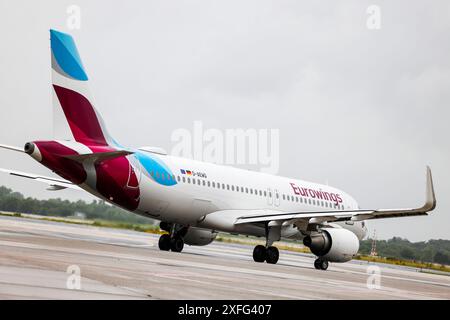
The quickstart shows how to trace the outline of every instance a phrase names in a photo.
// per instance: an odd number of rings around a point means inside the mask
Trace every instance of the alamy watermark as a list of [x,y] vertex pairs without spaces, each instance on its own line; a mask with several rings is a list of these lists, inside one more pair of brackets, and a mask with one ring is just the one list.
[[240,165],[248,165],[255,166],[260,171],[273,174],[277,174],[279,169],[279,129],[255,129],[251,128],[245,129],[240,128],[220,130],[215,128],[204,129],[202,121],[194,121],[192,131],[184,128],[178,128],[172,132],[171,139],[173,146],[171,152],[172,155],[219,164]]
[[368,17],[366,21],[366,25],[369,30],[377,30],[381,29],[381,10],[379,6],[377,5],[371,5],[367,8],[366,12],[368,15]]
[[81,270],[79,266],[77,265],[71,265],[67,268],[66,272],[68,275],[66,282],[66,288],[72,290],[80,290],[81,288]]
[[81,10],[80,6],[76,5],[71,5],[67,7],[66,12],[68,15],[66,22],[66,25],[69,30],[80,29],[81,27]]
[[372,290],[375,289],[380,289],[381,287],[381,271],[380,267],[372,265],[371,265],[367,267],[366,272],[368,276],[366,283],[367,288]]

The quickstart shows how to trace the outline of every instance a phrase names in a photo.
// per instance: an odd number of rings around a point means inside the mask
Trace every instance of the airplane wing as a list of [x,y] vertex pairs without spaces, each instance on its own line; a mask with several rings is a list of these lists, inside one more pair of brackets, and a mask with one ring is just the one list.
[[426,215],[436,207],[436,201],[431,171],[427,166],[426,198],[426,202],[422,207],[416,208],[394,209],[374,209],[362,210],[322,211],[283,212],[272,210],[242,210],[242,216],[236,216],[235,224],[270,222],[281,221],[279,222],[289,221],[293,223],[300,220],[307,220],[311,223],[317,223],[339,221],[358,221],[372,219],[389,218],[411,216]]
[[55,191],[64,189],[69,188],[77,190],[82,190],[81,188],[69,181],[62,179],[47,177],[34,174],[27,173],[19,171],[0,168],[0,172],[6,173],[15,176],[32,179],[36,181],[42,182],[48,184],[49,186],[47,190]]

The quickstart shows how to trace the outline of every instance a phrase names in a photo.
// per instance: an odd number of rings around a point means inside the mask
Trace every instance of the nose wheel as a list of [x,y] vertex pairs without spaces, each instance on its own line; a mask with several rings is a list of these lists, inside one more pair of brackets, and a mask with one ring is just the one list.
[[260,262],[258,263],[266,262],[270,264],[275,264],[278,262],[279,256],[279,249],[273,246],[266,247],[262,245],[258,245],[254,248],[253,253],[253,258],[255,262]]
[[329,265],[328,261],[319,258],[317,259],[316,259],[314,263],[314,267],[319,270],[327,270],[327,269]]

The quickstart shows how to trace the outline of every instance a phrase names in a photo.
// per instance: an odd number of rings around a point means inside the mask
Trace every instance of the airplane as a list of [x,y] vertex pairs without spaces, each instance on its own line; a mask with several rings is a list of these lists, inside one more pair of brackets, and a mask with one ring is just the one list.
[[273,242],[285,239],[300,240],[317,257],[313,266],[319,270],[326,270],[331,262],[346,262],[351,260],[359,251],[359,242],[367,233],[365,220],[426,215],[436,207],[436,200],[430,167],[426,171],[426,202],[422,207],[399,209],[361,209],[355,199],[343,191],[333,187],[310,182],[172,156],[159,147],[127,148],[116,142],[108,132],[99,112],[94,108],[93,100],[88,88],[89,80],[72,36],[55,30],[50,30],[54,125],[54,140],[42,140],[27,142],[23,148],[0,144],[1,148],[26,153],[62,178],[55,178],[6,169],[0,169],[5,173],[46,183],[54,191],[71,188],[85,191],[107,202],[139,215],[160,221],[160,228],[167,232],[159,237],[159,250],[181,252],[185,244],[202,246],[212,243],[219,232],[265,238],[265,245],[254,246],[253,261],[260,263],[276,264],[279,259],[279,251]]

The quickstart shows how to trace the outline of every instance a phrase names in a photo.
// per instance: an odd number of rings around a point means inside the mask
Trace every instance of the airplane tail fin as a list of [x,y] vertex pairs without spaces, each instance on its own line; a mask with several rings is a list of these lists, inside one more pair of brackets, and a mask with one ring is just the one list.
[[94,107],[92,101],[88,86],[88,77],[83,65],[73,38],[69,35],[55,30],[50,30],[52,71],[53,99],[53,114],[54,138],[58,140],[73,140],[87,145],[96,146],[105,146],[114,144],[113,140],[108,133],[101,117]]

